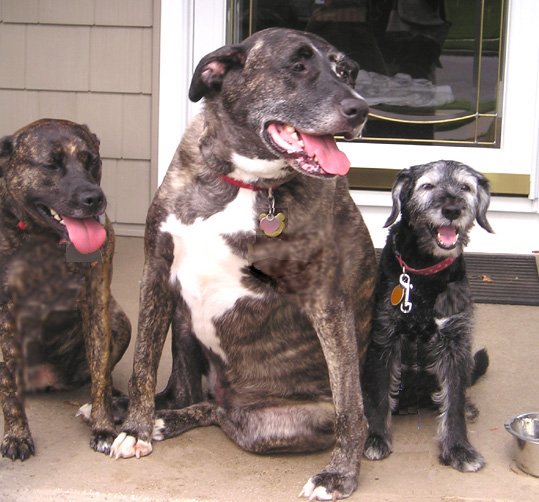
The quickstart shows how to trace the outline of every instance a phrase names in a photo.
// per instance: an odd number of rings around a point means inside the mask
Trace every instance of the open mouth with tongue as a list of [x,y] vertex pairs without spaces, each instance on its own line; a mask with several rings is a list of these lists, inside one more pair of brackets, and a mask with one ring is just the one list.
[[452,225],[445,225],[434,229],[434,235],[438,246],[445,250],[449,250],[453,249],[457,246],[459,238],[459,234],[456,228]]
[[266,134],[273,147],[292,161],[291,163],[296,170],[317,177],[330,177],[346,175],[350,168],[350,162],[344,153],[339,150],[333,135],[312,135],[298,130],[292,126],[271,121],[266,128]]
[[62,215],[52,208],[41,205],[37,206],[42,214],[49,219],[54,227],[61,235],[66,236],[78,251],[83,254],[89,254],[95,252],[102,246],[106,239],[107,235],[104,227],[105,221],[105,217],[104,213],[97,217],[79,218],[75,218]]

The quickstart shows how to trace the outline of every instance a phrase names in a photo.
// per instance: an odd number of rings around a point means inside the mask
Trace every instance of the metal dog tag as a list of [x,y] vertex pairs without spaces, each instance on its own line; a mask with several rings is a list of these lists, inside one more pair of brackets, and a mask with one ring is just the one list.
[[85,263],[102,262],[102,257],[101,252],[102,251],[98,250],[92,253],[86,254],[81,253],[69,242],[66,247],[66,262],[71,263]]
[[391,292],[390,301],[393,306],[396,306],[400,304],[404,297],[405,292],[403,287],[399,285],[396,285]]
[[276,237],[280,235],[283,231],[285,227],[285,218],[284,214],[280,212],[274,215],[270,214],[262,213],[259,218],[259,228],[266,236],[271,237]]
[[399,280],[400,286],[402,286],[404,294],[404,298],[400,306],[400,310],[405,314],[409,313],[412,309],[412,303],[410,299],[410,292],[413,288],[413,285],[411,283],[410,277],[403,269],[403,273],[400,275]]
[[268,191],[268,213],[262,213],[259,217],[259,229],[268,237],[277,237],[282,233],[286,226],[285,221],[285,215],[281,212],[275,213],[275,201],[271,187]]

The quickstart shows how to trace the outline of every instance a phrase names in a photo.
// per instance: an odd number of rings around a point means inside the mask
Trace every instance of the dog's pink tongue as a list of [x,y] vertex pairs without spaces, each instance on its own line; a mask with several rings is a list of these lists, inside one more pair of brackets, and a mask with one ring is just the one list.
[[438,239],[442,245],[448,246],[452,246],[457,242],[458,236],[455,227],[449,225],[447,226],[443,226],[438,229]]
[[311,157],[316,155],[318,163],[323,170],[329,174],[341,175],[346,175],[350,168],[350,162],[346,155],[338,149],[335,139],[332,135],[318,136],[313,136],[300,131],[301,140],[303,140],[305,151]]
[[106,239],[106,232],[103,226],[97,222],[94,218],[80,219],[76,219],[64,216],[62,217],[68,232],[70,240],[78,251],[83,254],[88,254],[97,251],[103,244]]

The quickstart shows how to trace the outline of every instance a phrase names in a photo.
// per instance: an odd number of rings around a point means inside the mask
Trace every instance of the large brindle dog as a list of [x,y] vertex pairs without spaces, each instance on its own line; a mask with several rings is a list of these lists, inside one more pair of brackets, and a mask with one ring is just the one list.
[[[390,425],[392,412],[407,412],[408,407],[437,406],[440,414],[438,431],[441,451],[440,461],[461,471],[476,471],[484,467],[484,459],[468,441],[465,418],[475,418],[479,411],[465,397],[467,387],[486,371],[489,357],[484,349],[472,355],[472,300],[464,262],[463,251],[468,242],[468,234],[476,220],[486,231],[493,232],[485,215],[490,201],[488,181],[483,175],[462,163],[451,161],[438,161],[405,169],[397,177],[392,190],[393,208],[385,226],[392,225],[380,259],[376,290],[371,342],[364,369],[363,380],[366,413],[369,423],[369,434],[365,448],[365,457],[375,460],[386,458],[392,450]],[[392,226],[400,213],[401,219]]]
[[0,341],[3,357],[0,367],[0,400],[4,416],[4,435],[0,450],[4,457],[23,460],[34,453],[34,446],[24,408],[24,391],[76,388],[91,379],[92,413],[91,448],[108,454],[115,432],[111,414],[111,370],[126,349],[130,339],[130,325],[126,316],[110,295],[114,239],[111,225],[105,217],[106,199],[100,187],[101,167],[98,139],[87,127],[63,120],[42,119],[0,140]]
[[[189,126],[148,213],[139,321],[127,417],[111,451],[116,458],[150,454],[154,415],[154,395],[158,363],[168,328],[172,322],[173,371],[165,392],[157,397],[158,419],[157,438],[167,438],[197,426],[219,425],[228,436],[246,450],[259,453],[316,451],[335,445],[328,465],[308,481],[301,494],[320,499],[349,496],[357,486],[360,461],[367,432],[360,387],[360,364],[366,351],[374,285],[375,256],[368,231],[350,195],[345,176],[350,163],[337,148],[332,135],[340,133],[351,139],[359,135],[367,117],[367,103],[352,89],[358,66],[318,36],[284,29],[271,29],[257,33],[239,45],[222,47],[202,59],[194,74],[188,96],[195,101],[205,98],[204,110]],[[204,395],[200,378],[206,373],[210,397]]]

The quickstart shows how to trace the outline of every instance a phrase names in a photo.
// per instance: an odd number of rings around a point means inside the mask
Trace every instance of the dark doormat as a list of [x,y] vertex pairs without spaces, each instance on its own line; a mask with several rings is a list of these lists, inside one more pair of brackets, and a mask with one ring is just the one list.
[[539,278],[534,255],[522,255],[475,253],[465,253],[465,259],[468,277],[475,303],[488,303],[539,306]]

